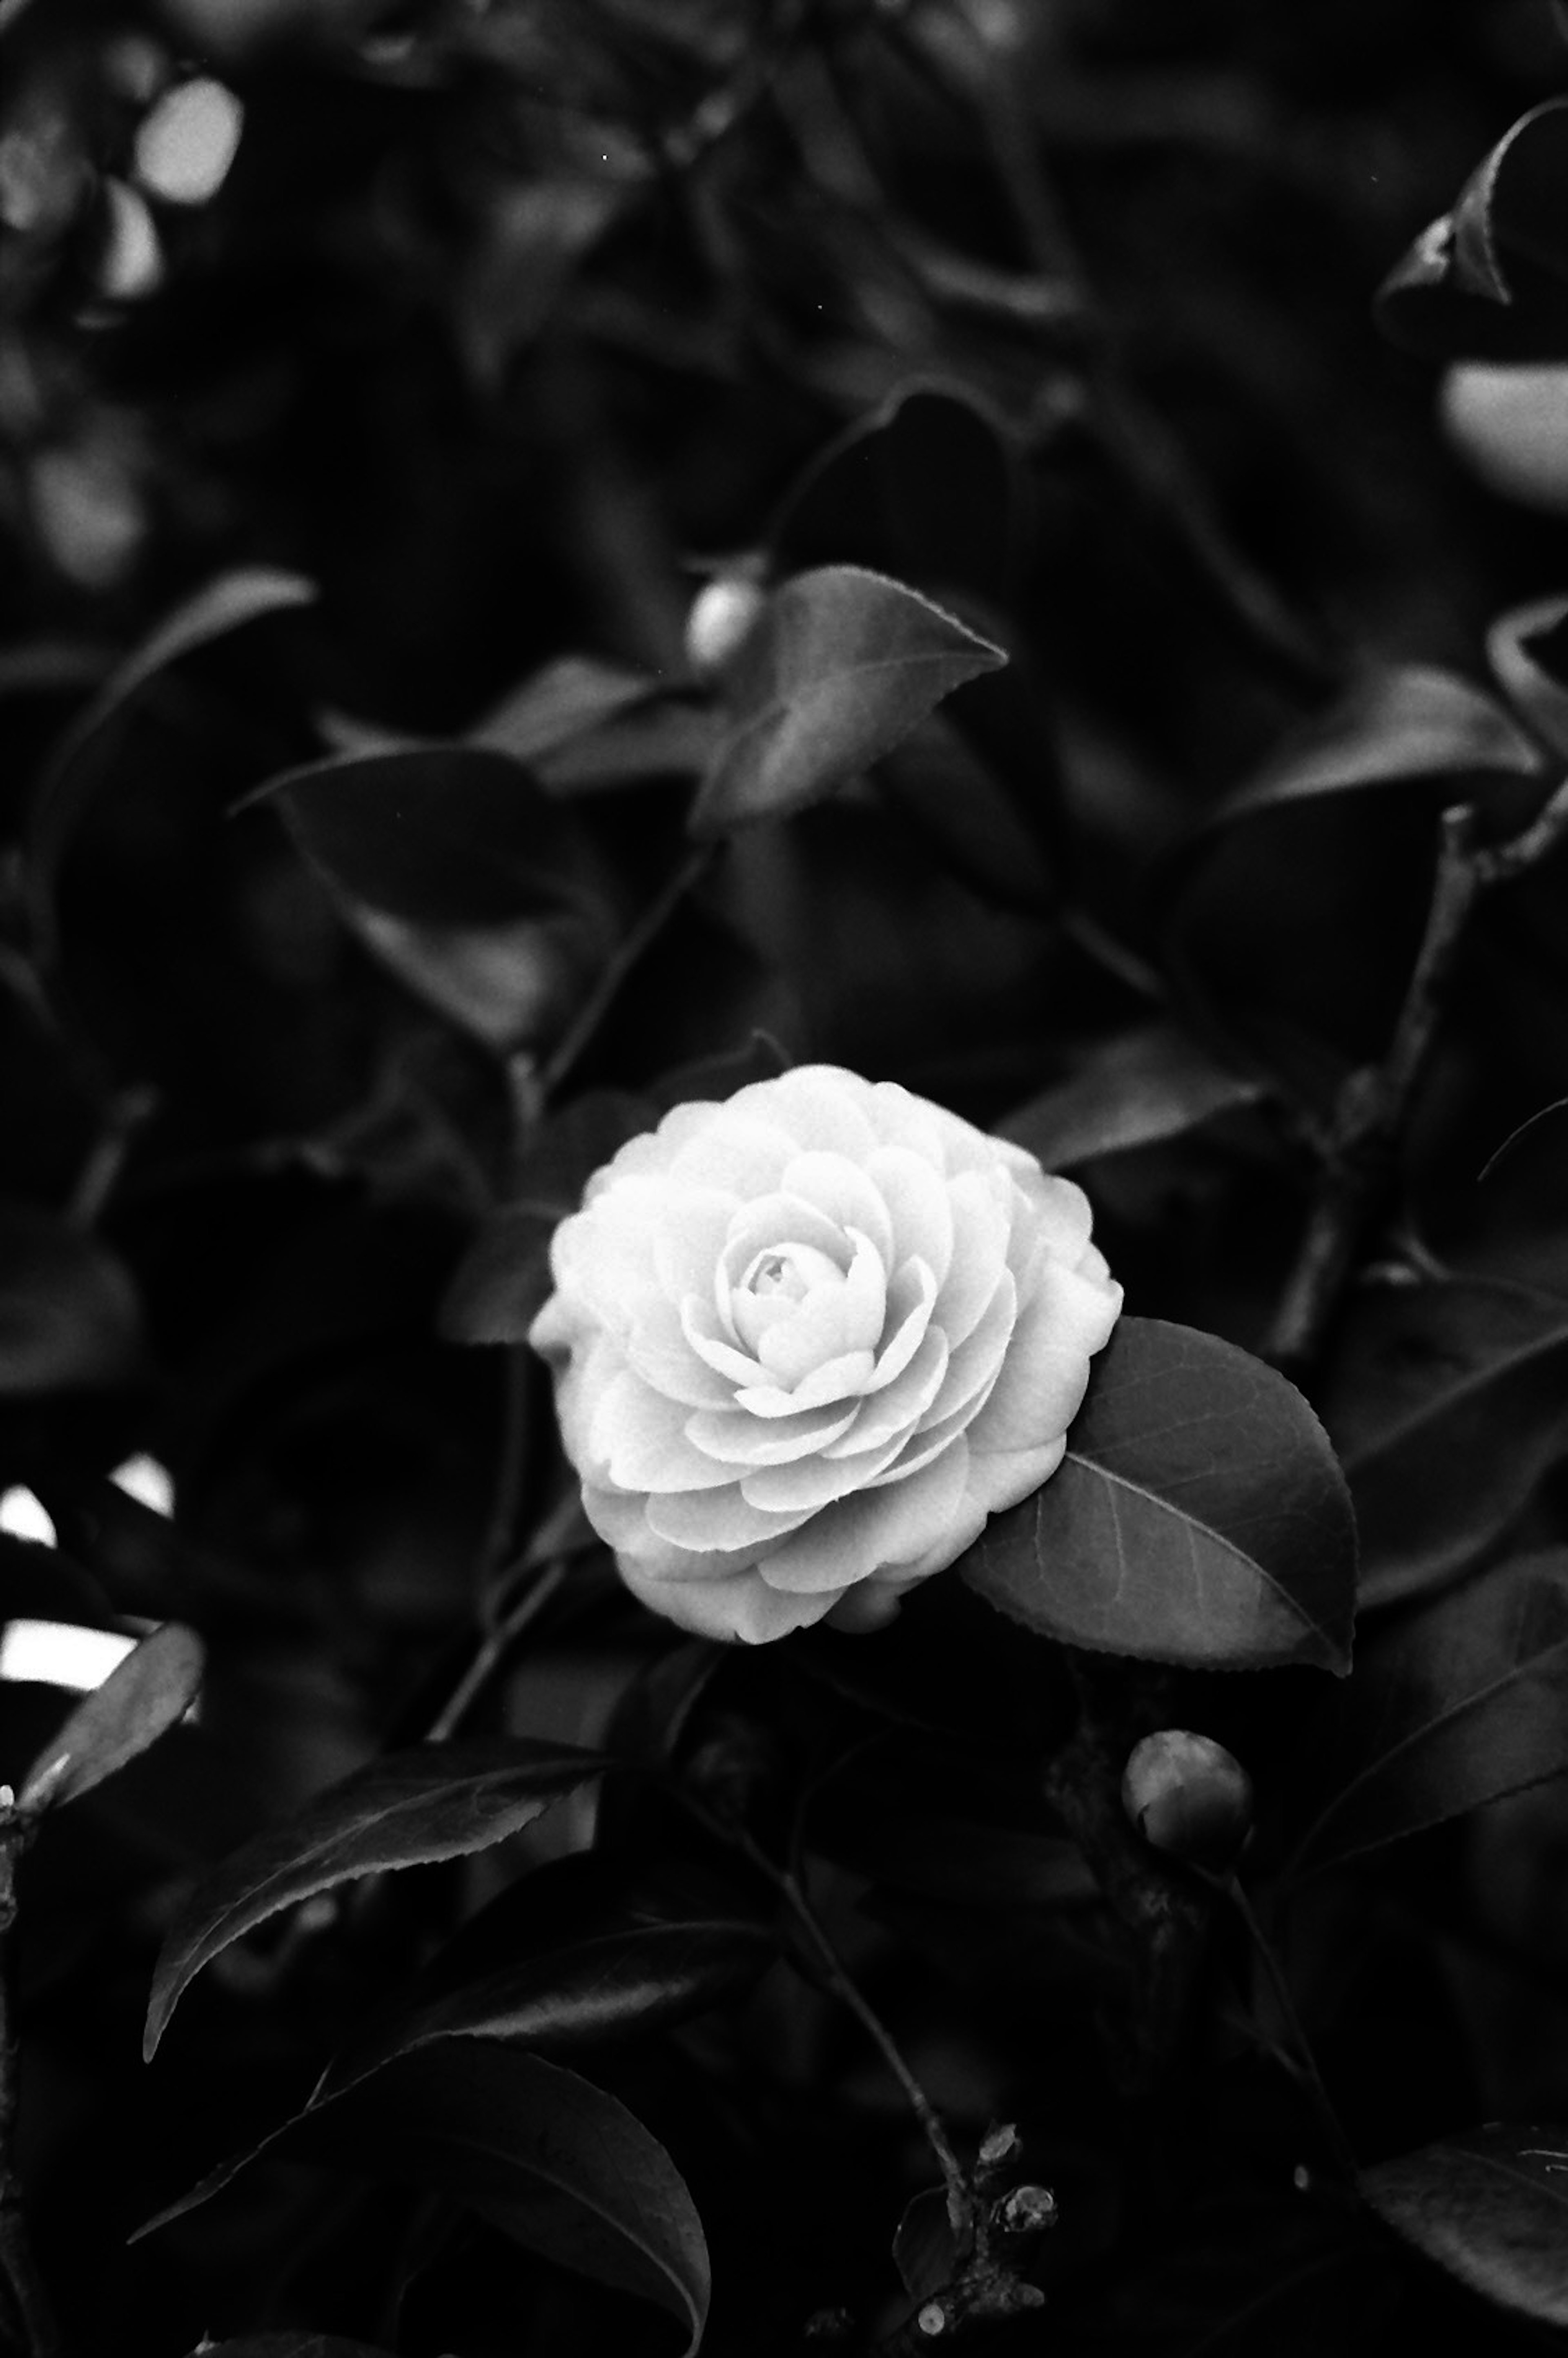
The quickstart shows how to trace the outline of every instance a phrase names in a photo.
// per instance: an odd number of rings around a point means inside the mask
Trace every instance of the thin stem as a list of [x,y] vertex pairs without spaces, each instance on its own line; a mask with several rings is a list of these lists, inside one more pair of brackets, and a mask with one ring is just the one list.
[[739,1822],[712,1814],[694,1794],[677,1785],[676,1798],[711,1833],[735,1846],[783,1898],[816,1955],[827,1985],[863,2027],[904,2094],[936,2159],[946,2191],[948,2213],[956,2231],[973,2225],[979,2234],[982,2223],[968,2177],[954,2151],[939,2115],[888,2030],[848,1972],[807,1898],[803,1884],[793,1871],[778,1865]]
[[704,843],[691,851],[634,923],[568,1028],[535,1076],[540,1103],[553,1097],[584,1054],[633,969],[638,965],[684,901],[705,874],[716,855],[717,846]]
[[506,1654],[555,1598],[569,1569],[570,1559],[563,1554],[543,1564],[512,1606],[485,1629],[476,1651],[449,1698],[427,1729],[425,1741],[431,1744],[445,1742],[454,1735],[498,1671]]
[[28,1819],[16,1810],[10,1787],[0,1788],[0,2274],[10,2295],[11,2317],[0,2312],[0,2329],[19,2358],[52,2358],[59,2342],[49,2299],[34,2263],[15,2166],[15,2152],[19,2089],[19,2056],[14,2019],[14,1931],[16,1918],[16,1866],[30,1829]]
[[1476,846],[1472,806],[1459,805],[1444,813],[1433,893],[1423,936],[1387,1052],[1380,1065],[1352,1073],[1341,1092],[1326,1141],[1321,1185],[1264,1347],[1264,1356],[1289,1373],[1309,1372],[1320,1356],[1365,1236],[1390,1186],[1394,1155],[1433,1050],[1464,940],[1477,902],[1485,892],[1524,875],[1568,838],[1568,783],[1565,778],[1526,829],[1499,846]]
[[1270,1985],[1293,2050],[1297,2071],[1310,2099],[1322,2135],[1339,2171],[1353,2185],[1359,2172],[1356,2156],[1319,2071],[1314,2054],[1298,2012],[1280,1957],[1260,1924],[1248,1896],[1235,1874],[1217,1880],[1245,1928]]

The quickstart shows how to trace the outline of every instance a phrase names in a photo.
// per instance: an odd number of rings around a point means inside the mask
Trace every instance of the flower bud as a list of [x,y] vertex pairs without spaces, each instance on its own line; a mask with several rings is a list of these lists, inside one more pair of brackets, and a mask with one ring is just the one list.
[[739,652],[767,604],[768,591],[746,571],[717,575],[699,591],[687,614],[685,634],[686,654],[694,675],[707,683],[722,672]]
[[1210,1737],[1185,1730],[1165,1729],[1146,1736],[1132,1749],[1122,1780],[1122,1800],[1129,1817],[1153,1849],[1219,1874],[1228,1870],[1242,1850],[1252,1823],[1251,1779],[1233,1755]]

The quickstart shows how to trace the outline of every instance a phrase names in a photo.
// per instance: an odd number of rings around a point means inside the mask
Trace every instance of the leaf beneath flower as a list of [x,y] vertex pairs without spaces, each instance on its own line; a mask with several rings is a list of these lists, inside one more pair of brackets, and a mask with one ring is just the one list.
[[991,1604],[1037,1631],[1087,1649],[1196,1666],[1237,1669],[1310,1662],[1343,1674],[1348,1668],[1356,1581],[1356,1531],[1347,1490],[1323,1429],[1303,1396],[1271,1368],[1216,1336],[1162,1322],[1124,1317],[1098,1358],[1062,1466],[1033,1496],[992,1520],[962,1563],[963,1578]]

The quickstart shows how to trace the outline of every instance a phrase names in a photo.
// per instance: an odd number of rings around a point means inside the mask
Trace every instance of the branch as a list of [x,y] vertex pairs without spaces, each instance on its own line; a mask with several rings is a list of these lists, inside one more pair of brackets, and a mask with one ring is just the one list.
[[1391,1186],[1394,1155],[1431,1055],[1471,914],[1483,893],[1526,873],[1568,838],[1568,782],[1565,778],[1528,827],[1500,846],[1476,846],[1472,806],[1456,806],[1443,815],[1437,871],[1425,930],[1389,1047],[1380,1065],[1353,1072],[1341,1090],[1325,1141],[1321,1187],[1262,1353],[1286,1374],[1305,1375],[1316,1365],[1368,1231]]
[[1112,1725],[1103,1707],[1098,1665],[1064,1646],[1063,1655],[1078,1699],[1078,1717],[1072,1736],[1045,1767],[1044,1793],[1090,1867],[1107,1903],[1128,1934],[1137,1965],[1139,1995],[1133,2045],[1119,2057],[1124,2077],[1145,2090],[1162,2077],[1184,2037],[1194,1983],[1203,1954],[1209,1911],[1197,1887],[1168,1869],[1130,1824],[1121,1801],[1121,1779],[1132,1741],[1127,1731]]

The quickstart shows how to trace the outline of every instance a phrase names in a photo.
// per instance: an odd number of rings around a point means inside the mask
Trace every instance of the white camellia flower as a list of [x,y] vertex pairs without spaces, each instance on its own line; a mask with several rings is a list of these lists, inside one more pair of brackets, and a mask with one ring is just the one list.
[[552,1242],[553,1291],[529,1336],[554,1369],[564,1445],[582,1479],[585,1509],[633,1593],[654,1611],[705,1635],[762,1642],[828,1617],[841,1628],[871,1629],[892,1617],[901,1591],[947,1566],[974,1541],[989,1515],[1027,1497],[1057,1468],[1093,1357],[1110,1336],[1122,1298],[1090,1236],[1090,1206],[1076,1184],[1044,1174],[1033,1157],[906,1091],[830,1066],[806,1066],[742,1088],[727,1101],[681,1105],[600,1170]]

